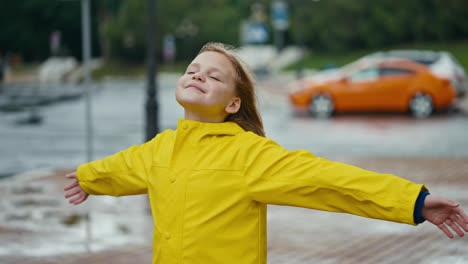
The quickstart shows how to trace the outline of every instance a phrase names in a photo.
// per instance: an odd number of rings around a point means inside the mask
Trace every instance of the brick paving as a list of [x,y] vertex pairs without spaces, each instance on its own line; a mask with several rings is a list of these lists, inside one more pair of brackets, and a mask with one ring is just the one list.
[[[299,208],[270,206],[268,216],[268,263],[289,263],[293,264],[306,263],[455,263],[468,263],[468,237],[449,240],[435,227],[427,223],[416,227],[369,219],[349,215],[323,212]],[[400,175],[417,182],[425,183],[433,193],[448,197],[459,202],[467,210],[468,206],[468,158],[448,158],[434,159],[412,158],[349,158],[340,160],[368,169]],[[83,263],[151,263],[151,244],[147,242],[118,246],[105,250],[96,250],[90,253],[78,253],[33,257],[13,252],[0,254],[0,263],[5,264],[21,263],[28,264],[64,263],[68,264]],[[15,240],[15,236],[21,236],[26,240],[30,234],[26,232],[17,232],[1,229],[0,221],[0,242],[5,243],[4,237]],[[51,181],[62,187],[64,181],[57,181],[57,177],[47,177],[40,180]],[[42,233],[45,241],[53,237],[46,233]],[[72,241],[61,241],[60,243],[72,243]],[[3,243],[0,248],[9,246]],[[148,242],[151,236],[148,232]]]

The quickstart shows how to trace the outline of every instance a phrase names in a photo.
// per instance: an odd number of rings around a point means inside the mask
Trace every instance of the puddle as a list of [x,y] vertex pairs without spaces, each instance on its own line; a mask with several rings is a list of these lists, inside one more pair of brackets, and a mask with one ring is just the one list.
[[468,263],[468,257],[452,256],[441,256],[443,257],[439,257],[432,259],[427,259],[425,262],[425,263],[430,264],[444,264],[448,263],[453,264],[464,264]]
[[15,195],[20,194],[33,194],[42,193],[44,192],[43,187],[44,186],[32,185],[28,185],[26,186],[15,186],[12,188],[11,189],[11,194]]
[[63,197],[62,189],[63,183],[60,179],[56,182],[49,179],[41,179],[28,183],[24,182],[0,181],[0,244],[5,246],[0,247],[0,256],[50,256],[91,251],[98,251],[118,246],[151,243],[152,237],[152,219],[146,208],[147,204],[146,196],[113,197],[99,196],[90,197],[85,204],[78,206],[70,205]]

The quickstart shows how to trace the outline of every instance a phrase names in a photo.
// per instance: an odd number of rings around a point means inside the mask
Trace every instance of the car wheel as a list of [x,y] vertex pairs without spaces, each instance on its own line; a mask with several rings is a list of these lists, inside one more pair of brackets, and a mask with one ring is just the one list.
[[330,117],[334,110],[334,105],[330,97],[326,95],[322,94],[315,96],[312,100],[309,106],[309,112],[313,115],[318,118],[326,118]]
[[411,100],[409,104],[409,108],[410,112],[414,117],[419,118],[425,118],[429,117],[432,113],[434,109],[434,108],[431,96],[421,93],[417,93]]

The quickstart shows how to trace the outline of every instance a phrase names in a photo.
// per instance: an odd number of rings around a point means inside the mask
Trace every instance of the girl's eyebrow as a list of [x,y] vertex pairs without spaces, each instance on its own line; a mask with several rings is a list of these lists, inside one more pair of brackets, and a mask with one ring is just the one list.
[[[223,75],[226,75],[223,71],[216,67],[213,67],[213,66],[209,68],[208,71],[213,72],[217,72]],[[190,64],[189,64],[188,68],[193,67],[195,67],[199,69],[200,68],[200,64],[198,63],[192,63]]]
[[224,76],[227,74],[220,69],[216,67],[211,67],[207,69],[209,70],[207,71],[212,72],[216,72],[222,75],[223,76]]

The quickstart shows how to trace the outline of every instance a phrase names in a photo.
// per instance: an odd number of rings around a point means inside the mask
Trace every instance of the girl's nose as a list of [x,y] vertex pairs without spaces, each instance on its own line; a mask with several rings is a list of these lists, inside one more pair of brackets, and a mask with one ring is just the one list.
[[194,73],[192,76],[192,80],[196,80],[203,81],[203,79],[200,73]]

